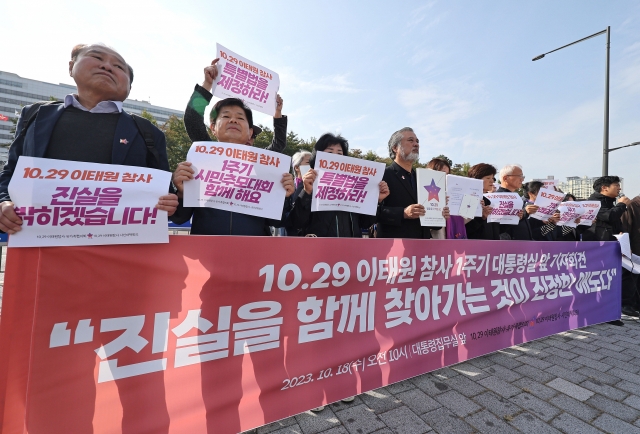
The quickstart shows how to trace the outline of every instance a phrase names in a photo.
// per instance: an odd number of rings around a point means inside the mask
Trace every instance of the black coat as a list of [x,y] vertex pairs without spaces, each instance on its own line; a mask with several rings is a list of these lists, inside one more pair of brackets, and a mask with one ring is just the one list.
[[312,234],[318,237],[351,237],[362,238],[362,229],[367,229],[375,223],[376,217],[372,216],[342,211],[325,211],[311,212],[312,195],[306,193],[303,188],[303,183],[300,183],[294,195],[294,200],[292,209],[288,216],[285,226],[292,229],[295,234],[302,236]]
[[[531,228],[529,221],[529,216],[527,212],[523,210],[524,215],[517,225],[513,225],[501,224],[501,234],[507,234],[511,240],[525,240],[529,241],[533,239]],[[511,192],[510,190],[500,187],[496,192]]]
[[601,207],[597,215],[596,220],[592,226],[585,230],[582,236],[582,241],[616,241],[615,234],[619,234],[623,228],[621,218],[627,209],[626,205],[622,203],[615,204],[615,198],[611,198],[600,193],[593,193],[588,200],[601,202]]
[[[468,239],[496,240],[500,240],[500,223],[496,222],[488,223],[487,220],[481,217],[476,217],[465,225]],[[491,203],[487,198],[483,197],[484,205],[488,207]]]
[[[407,206],[418,203],[416,189],[412,189],[405,178],[407,172],[394,162],[384,170],[383,180],[388,184],[390,193],[378,207],[377,220],[377,238],[403,238],[426,239],[431,238],[431,229],[441,229],[439,228],[420,226],[420,219],[404,219],[404,210]],[[415,170],[412,170],[414,180],[416,180]]]
[[[23,108],[16,127],[16,136],[9,149],[8,161],[0,173],[0,201],[10,201],[8,186],[20,155],[26,156],[44,158],[55,126],[65,109],[64,104],[58,103],[42,105],[39,109],[36,117],[24,134],[21,134],[25,121],[24,114],[28,112],[31,106],[27,106]],[[148,167],[148,152],[144,139],[140,133],[131,115],[122,111],[117,124],[113,140],[113,147],[111,164],[144,167]],[[167,157],[165,136],[158,128],[152,127],[154,144],[159,156],[159,169],[169,171],[169,165]],[[122,137],[128,139],[123,141]]]

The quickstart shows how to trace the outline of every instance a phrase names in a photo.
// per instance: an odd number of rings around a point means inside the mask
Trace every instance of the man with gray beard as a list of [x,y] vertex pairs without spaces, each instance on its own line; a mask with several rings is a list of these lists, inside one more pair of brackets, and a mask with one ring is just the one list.
[[[419,157],[419,141],[411,127],[405,127],[392,134],[388,144],[390,156],[394,162],[384,170],[383,181],[387,181],[390,193],[378,207],[377,238],[408,238],[427,239],[431,238],[431,229],[437,230],[441,228],[421,226],[419,218],[425,214],[425,207],[417,203],[417,179],[416,172],[412,167]],[[445,218],[449,218],[449,212],[446,206],[443,214]]]

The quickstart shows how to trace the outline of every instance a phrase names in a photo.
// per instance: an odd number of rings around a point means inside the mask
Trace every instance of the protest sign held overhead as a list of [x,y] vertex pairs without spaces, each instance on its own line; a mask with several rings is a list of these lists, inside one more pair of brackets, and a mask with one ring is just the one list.
[[184,183],[184,205],[188,207],[207,207],[278,220],[282,219],[282,212],[286,192],[281,183],[281,179],[291,165],[291,157],[284,154],[238,144],[215,142],[194,142],[187,155],[187,160],[192,163],[195,170],[195,176],[193,180]]
[[421,226],[442,227],[446,225],[446,221],[442,214],[444,206],[447,206],[445,172],[437,171],[429,169],[416,168],[418,197],[418,204],[425,206],[425,215],[420,217]]
[[559,205],[565,197],[565,193],[560,193],[552,189],[542,187],[539,191],[534,204],[539,207],[536,213],[532,214],[531,217],[540,220],[548,220],[555,212]]
[[379,192],[379,184],[382,180],[385,164],[326,152],[317,152],[314,170],[318,173],[314,183],[311,211],[344,211],[370,215],[376,215]]
[[166,195],[172,174],[164,171],[141,167],[101,164],[20,156],[8,189],[18,215],[23,221],[22,230],[10,236],[8,246],[13,247],[30,247],[150,243],[168,243],[168,226],[167,212],[155,208],[160,196]]
[[213,95],[222,99],[229,98],[237,98],[243,100],[249,108],[273,116],[276,109],[276,98],[279,88],[280,81],[277,73],[239,55],[217,43],[216,56],[220,58],[218,65],[219,71],[219,76],[214,82]]
[[484,195],[491,203],[493,209],[487,220],[488,223],[497,222],[501,224],[517,225],[520,219],[518,215],[522,208],[523,203],[521,197],[516,193],[499,192],[501,193],[489,193]]

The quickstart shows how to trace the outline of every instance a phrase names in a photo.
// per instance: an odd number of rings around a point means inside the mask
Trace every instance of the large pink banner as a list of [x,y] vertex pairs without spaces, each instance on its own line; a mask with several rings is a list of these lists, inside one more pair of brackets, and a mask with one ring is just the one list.
[[620,317],[620,250],[617,243],[593,243],[340,239],[174,236],[167,245],[151,245],[9,249],[0,335],[0,401],[2,433],[96,432],[231,433],[255,427],[331,402],[523,342]]

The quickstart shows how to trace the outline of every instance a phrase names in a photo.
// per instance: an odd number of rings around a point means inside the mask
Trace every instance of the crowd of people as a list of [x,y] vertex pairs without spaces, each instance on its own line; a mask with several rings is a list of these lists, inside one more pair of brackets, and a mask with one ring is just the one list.
[[[526,241],[616,241],[614,235],[629,231],[633,253],[640,255],[640,196],[632,200],[620,195],[620,179],[615,176],[602,176],[593,185],[594,192],[589,199],[602,203],[595,224],[576,228],[556,225],[560,217],[558,212],[547,220],[531,218],[538,208],[534,202],[543,183],[536,181],[526,182],[522,166],[513,163],[499,169],[488,163],[479,163],[469,168],[468,177],[483,181],[483,192],[523,192],[523,208],[519,213],[519,224],[511,225],[487,221],[493,206],[485,196],[482,200],[482,216],[471,219],[451,215],[447,206],[442,212],[447,224],[442,227],[421,226],[420,217],[425,215],[425,208],[418,201],[416,172],[414,168],[420,156],[420,142],[413,128],[406,127],[392,133],[388,142],[388,150],[392,163],[386,168],[379,186],[377,215],[365,215],[342,211],[311,212],[313,185],[318,173],[314,169],[318,151],[349,155],[349,143],[343,136],[326,133],[318,139],[312,152],[299,152],[293,156],[291,172],[282,174],[281,183],[286,192],[281,220],[274,220],[211,208],[192,208],[183,206],[184,183],[194,179],[194,170],[190,162],[181,162],[174,171],[170,190],[159,199],[157,207],[167,212],[173,223],[192,222],[191,234],[210,235],[267,235],[278,234],[291,236],[340,237],[362,237],[364,233],[379,238],[507,240]],[[63,102],[36,103],[23,109],[9,153],[9,161],[0,174],[0,230],[13,234],[21,229],[22,220],[15,211],[7,189],[19,155],[99,163],[152,167],[168,170],[165,138],[161,131],[140,117],[131,115],[122,110],[122,104],[129,94],[133,78],[133,69],[115,50],[99,44],[75,46],[72,51],[68,70],[77,85],[77,94],[69,94]],[[210,131],[219,141],[251,146],[261,129],[253,123],[252,112],[241,99],[227,98],[215,103],[208,119]],[[204,121],[205,110],[212,98],[211,90],[219,73],[216,59],[205,67],[203,85],[196,85],[187,105],[184,120],[187,132],[193,142],[211,140]],[[624,314],[640,317],[636,275],[624,270],[622,305]],[[274,119],[274,138],[268,150],[282,152],[286,145],[287,117],[282,114],[283,100],[278,94]],[[433,159],[426,166],[431,169],[448,173],[452,169],[446,160]],[[124,148],[122,137],[131,137]],[[569,192],[564,200],[576,200]],[[303,166],[310,166],[310,170],[300,171]]]

